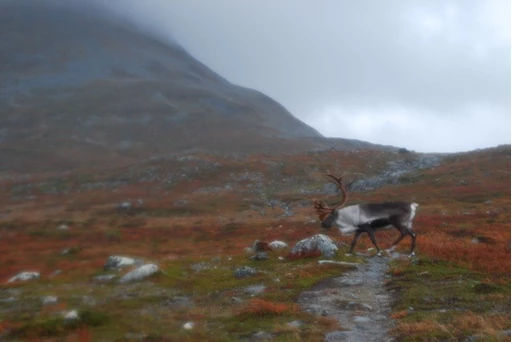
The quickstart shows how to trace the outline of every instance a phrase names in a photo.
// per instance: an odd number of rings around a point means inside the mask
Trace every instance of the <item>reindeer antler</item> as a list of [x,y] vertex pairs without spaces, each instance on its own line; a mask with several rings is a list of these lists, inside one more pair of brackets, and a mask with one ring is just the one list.
[[330,214],[333,210],[334,209],[329,208],[329,206],[323,202],[319,201],[317,201],[314,203],[314,207],[319,217],[320,221],[323,221],[326,216]]
[[336,185],[338,189],[342,192],[342,198],[341,202],[337,205],[331,209],[326,203],[319,201],[314,202],[314,207],[321,221],[323,221],[324,218],[335,210],[341,207],[347,203],[348,197],[345,187],[343,183],[343,177],[345,176],[344,172],[341,176],[337,177],[330,173],[323,175],[328,181]]
[[345,205],[348,200],[348,197],[347,192],[343,183],[343,178],[345,175],[345,173],[338,177],[337,177],[332,174],[328,173],[323,176],[327,179],[327,180],[336,185],[338,189],[342,192],[342,199],[340,203],[331,210],[334,210]]

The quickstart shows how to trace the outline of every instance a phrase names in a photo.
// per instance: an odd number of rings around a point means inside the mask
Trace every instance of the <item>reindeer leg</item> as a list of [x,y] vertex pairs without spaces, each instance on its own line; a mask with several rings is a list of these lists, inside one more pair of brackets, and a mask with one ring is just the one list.
[[367,228],[366,231],[368,234],[373,244],[376,248],[378,253],[377,252],[377,256],[381,256],[382,254],[380,247],[377,244],[375,236],[374,230],[370,228]]
[[407,234],[400,231],[400,237],[399,237],[394,241],[389,249],[387,249],[388,252],[395,251],[393,250],[397,247],[396,246]]
[[354,237],[351,243],[349,252],[345,255],[353,255],[353,250],[362,232],[361,230],[356,230],[355,233]]
[[416,233],[411,229],[407,228],[407,234],[411,236],[411,249],[409,257],[415,256],[416,237]]
[[411,246],[409,258],[415,255],[416,237],[416,233],[410,228],[398,222],[393,222],[393,225],[399,230],[400,234],[401,234],[399,238],[394,242],[389,250],[393,250],[400,241],[407,235],[411,236]]

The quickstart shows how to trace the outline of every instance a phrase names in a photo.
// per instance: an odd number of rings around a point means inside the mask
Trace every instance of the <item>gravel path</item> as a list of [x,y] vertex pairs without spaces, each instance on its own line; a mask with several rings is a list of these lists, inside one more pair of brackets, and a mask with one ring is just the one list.
[[325,337],[325,341],[382,342],[394,340],[387,334],[394,321],[389,317],[391,298],[384,285],[385,273],[388,268],[389,258],[374,257],[367,259],[367,263],[358,265],[356,270],[346,272],[340,277],[328,279],[317,284],[308,291],[302,293],[298,300],[299,305],[306,311],[315,314],[335,318],[345,330],[329,332]]

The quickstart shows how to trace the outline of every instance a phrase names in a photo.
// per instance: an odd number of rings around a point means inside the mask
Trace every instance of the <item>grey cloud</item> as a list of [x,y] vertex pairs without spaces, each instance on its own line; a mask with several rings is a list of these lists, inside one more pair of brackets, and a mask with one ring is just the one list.
[[[207,0],[170,1],[160,0],[139,1],[134,0],[93,0],[96,5],[129,19],[163,39],[175,39],[195,57],[232,82],[260,90],[279,101],[295,115],[328,136],[348,137],[415,148],[421,151],[449,151],[489,146],[510,141],[510,2],[506,0],[409,1],[343,0],[304,1],[294,0],[267,1]],[[374,118],[381,126],[351,124],[361,113]],[[410,117],[409,126],[387,118],[397,111]],[[458,127],[464,127],[465,135],[454,140]],[[445,144],[428,145],[432,138]],[[428,133],[413,122],[431,128]],[[484,134],[481,129],[495,130]],[[328,114],[329,120],[318,120]],[[352,131],[343,130],[352,125]],[[397,140],[401,135],[408,138]]]

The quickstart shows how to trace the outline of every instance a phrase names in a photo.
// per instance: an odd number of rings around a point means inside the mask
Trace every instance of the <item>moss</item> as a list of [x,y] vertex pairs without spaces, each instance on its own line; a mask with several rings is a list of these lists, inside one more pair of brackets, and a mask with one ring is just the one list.
[[41,336],[45,337],[52,336],[57,336],[65,334],[70,331],[80,328],[89,327],[96,327],[108,323],[109,319],[107,315],[101,312],[89,310],[78,310],[79,319],[73,320],[67,320],[63,317],[48,317],[30,320],[22,324],[17,328],[13,329],[9,334],[10,337],[20,337]]
[[[483,274],[443,261],[436,261],[421,257],[417,262],[413,263],[396,262],[390,271],[394,276],[388,284],[388,288],[395,291],[396,300],[392,309],[396,311],[407,310],[407,315],[399,320],[395,334],[399,340],[404,339],[414,341],[426,341],[438,339],[462,339],[478,332],[478,326],[471,326],[465,330],[457,331],[457,319],[462,318],[461,313],[471,313],[478,316],[480,321],[485,322],[487,313],[492,312],[500,312],[506,316],[510,310],[510,305],[496,306],[496,298],[491,296],[501,295],[510,298],[509,287],[485,281]],[[461,335],[455,337],[451,336],[457,333]]]

